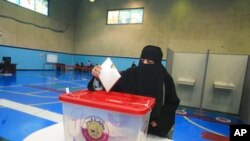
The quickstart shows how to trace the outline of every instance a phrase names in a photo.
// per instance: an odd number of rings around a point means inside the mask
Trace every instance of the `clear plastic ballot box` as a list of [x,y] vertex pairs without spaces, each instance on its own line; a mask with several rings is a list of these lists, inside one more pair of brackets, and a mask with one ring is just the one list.
[[99,91],[95,91],[82,90],[71,93],[63,94],[59,96],[59,100],[62,101],[63,109],[63,116],[65,137],[65,141],[145,141],[146,138],[151,110],[155,103],[155,99],[151,97],[140,96],[124,93],[113,92]]

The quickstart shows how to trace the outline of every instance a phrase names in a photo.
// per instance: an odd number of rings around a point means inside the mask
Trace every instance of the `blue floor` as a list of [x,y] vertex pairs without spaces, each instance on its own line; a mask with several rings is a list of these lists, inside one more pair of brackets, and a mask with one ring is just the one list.
[[[5,100],[35,107],[62,115],[62,105],[58,98],[59,94],[65,93],[65,89],[68,88],[71,92],[76,90],[85,89],[88,82],[91,77],[89,73],[76,73],[70,72],[63,73],[51,71],[44,72],[42,71],[17,71],[16,75],[10,76],[6,76],[0,75],[0,100]],[[233,123],[243,123],[236,116],[209,111],[200,111],[193,109],[184,107],[180,107],[176,115],[175,131],[173,136],[175,141],[184,141],[188,140],[195,141],[207,141],[211,140],[216,141],[229,141],[229,125]],[[56,122],[34,115],[26,113],[23,111],[18,110],[18,107],[14,108],[9,108],[5,106],[0,106],[0,141],[5,139],[13,141],[21,141],[27,136],[36,131],[54,124],[56,124]]]

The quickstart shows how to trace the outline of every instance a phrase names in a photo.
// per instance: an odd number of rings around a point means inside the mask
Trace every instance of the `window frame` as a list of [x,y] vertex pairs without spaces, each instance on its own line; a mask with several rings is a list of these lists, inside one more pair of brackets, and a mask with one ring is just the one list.
[[[144,7],[139,7],[137,8],[132,8],[116,9],[111,9],[107,10],[106,19],[106,24],[109,25],[128,25],[139,24],[143,24],[144,20]],[[142,10],[141,16],[139,20],[141,21],[139,22],[131,22],[132,18],[131,17],[131,11],[133,11],[134,10]],[[121,18],[120,20],[120,11],[124,12],[126,11],[130,13],[129,20],[129,22],[123,21],[120,22]],[[110,20],[109,13],[112,12],[112,10],[114,14],[116,11],[118,16],[119,17],[113,18],[118,20],[113,20],[114,21],[118,21],[116,22],[112,22],[112,19],[110,22]],[[123,20],[125,20],[124,18]]]

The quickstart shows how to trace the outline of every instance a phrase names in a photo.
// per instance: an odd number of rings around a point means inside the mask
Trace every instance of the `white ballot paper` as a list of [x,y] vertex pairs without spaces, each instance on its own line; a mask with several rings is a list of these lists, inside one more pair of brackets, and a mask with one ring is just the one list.
[[113,63],[109,57],[103,62],[102,66],[101,64],[102,69],[100,73],[99,78],[103,85],[106,91],[109,92],[110,90],[117,81],[121,76],[120,74]]

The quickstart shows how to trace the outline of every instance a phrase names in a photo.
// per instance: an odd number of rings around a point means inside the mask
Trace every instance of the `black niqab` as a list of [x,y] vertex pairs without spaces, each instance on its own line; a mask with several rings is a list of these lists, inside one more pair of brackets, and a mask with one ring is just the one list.
[[156,103],[155,106],[152,111],[151,115],[151,119],[153,119],[159,116],[163,97],[163,82],[164,80],[162,66],[161,62],[162,58],[162,52],[160,48],[155,46],[153,46],[149,45],[151,46],[146,46],[142,51],[141,55],[141,59],[149,59],[154,61],[154,64],[143,64],[142,61],[139,63],[138,70],[137,89],[137,93],[141,95],[153,97],[156,99]]

